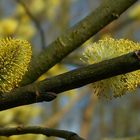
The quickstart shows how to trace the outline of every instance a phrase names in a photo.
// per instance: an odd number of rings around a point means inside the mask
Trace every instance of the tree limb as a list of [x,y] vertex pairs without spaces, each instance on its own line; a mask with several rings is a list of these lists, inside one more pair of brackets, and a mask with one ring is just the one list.
[[111,77],[129,72],[140,69],[140,51],[135,51],[137,52],[133,52],[108,60],[102,61],[102,62],[83,67],[59,75],[51,78],[49,78],[43,81],[38,82],[22,87],[16,89],[10,93],[4,93],[0,99],[0,110],[3,110],[18,106],[30,104],[45,101],[50,101],[54,99],[55,99],[56,95],[62,92],[76,88],[78,88],[87,84],[91,83]]
[[52,136],[66,139],[67,140],[85,140],[76,134],[76,133],[68,131],[62,130],[53,129],[42,127],[37,126],[33,126],[27,127],[19,126],[19,127],[0,128],[0,136],[7,136],[7,137],[15,135],[30,134],[42,134],[49,137]]
[[28,74],[27,72],[21,83],[21,85],[26,85],[33,82],[40,76],[45,72],[48,70],[57,63],[59,62],[65,57],[77,48],[92,36],[94,35],[109,23],[115,19],[116,19],[128,8],[138,0],[107,0],[101,4],[97,9],[82,20],[73,27],[71,28],[64,34],[59,37],[47,47],[46,48],[39,56],[34,59],[33,60],[29,69],[29,70]]

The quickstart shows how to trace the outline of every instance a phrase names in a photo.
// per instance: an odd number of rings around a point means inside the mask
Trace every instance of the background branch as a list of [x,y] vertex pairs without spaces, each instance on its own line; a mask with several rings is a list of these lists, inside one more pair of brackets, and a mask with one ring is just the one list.
[[39,21],[35,18],[26,5],[22,0],[16,0],[24,9],[26,13],[32,21],[36,27],[40,35],[41,45],[43,50],[44,50],[46,45],[45,38],[45,33],[42,28]]
[[83,98],[83,96],[87,95],[85,93],[85,91],[83,94],[77,95],[73,97],[72,96],[72,100],[71,98],[68,103],[60,109],[49,118],[47,120],[45,123],[45,126],[49,127],[53,127],[57,124],[62,120],[63,120],[64,116],[72,109],[70,108],[73,108],[77,102]]
[[0,128],[0,136],[6,136],[8,137],[14,135],[30,134],[42,134],[48,136],[48,137],[53,136],[66,139],[67,140],[83,140],[83,138],[79,137],[76,133],[68,131],[62,130],[53,129],[42,127],[36,126],[32,126],[28,127],[18,126],[20,127],[10,128],[11,127],[7,128]]
[[59,37],[47,47],[46,48],[39,56],[34,59],[33,60],[30,67],[28,72],[23,79],[23,80],[20,85],[26,85],[33,82],[40,76],[45,72],[48,70],[57,63],[59,62],[65,57],[77,48],[92,36],[94,35],[109,23],[115,19],[116,19],[128,8],[138,0],[105,0],[97,9],[73,27],[71,28],[64,34]]
[[0,99],[0,110],[3,110],[18,106],[25,105],[38,102],[46,101],[50,101],[54,99],[58,93],[59,93],[76,88],[78,88],[87,84],[91,83],[111,77],[129,72],[140,69],[140,51],[135,51],[137,52],[132,52],[113,59],[102,61],[102,62],[83,67],[80,68],[54,77],[46,79],[46,80],[28,85],[24,87],[21,87],[16,89],[10,93],[4,94],[3,95]]

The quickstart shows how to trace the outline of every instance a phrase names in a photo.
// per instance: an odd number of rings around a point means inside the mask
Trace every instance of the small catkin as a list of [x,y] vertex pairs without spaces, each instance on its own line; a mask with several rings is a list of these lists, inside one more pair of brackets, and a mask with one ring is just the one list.
[[[96,43],[91,44],[91,45],[86,48],[83,54],[84,56],[83,61],[87,62],[90,64],[98,63],[98,62],[120,56],[127,53],[135,51],[140,49],[140,44],[129,40],[123,39],[115,39],[108,37],[103,38],[105,39],[100,40]],[[118,97],[123,95],[126,93],[134,91],[140,84],[140,70],[138,70],[133,72],[132,72],[116,76],[103,80],[93,83],[94,90],[100,91],[101,92],[96,92],[98,96],[107,98]]]
[[30,62],[31,56],[32,53],[30,44],[27,41],[19,39],[7,38],[5,39],[0,39],[0,93],[3,93],[11,91],[13,89],[19,85],[17,84],[21,81],[23,76],[27,70],[29,62]]

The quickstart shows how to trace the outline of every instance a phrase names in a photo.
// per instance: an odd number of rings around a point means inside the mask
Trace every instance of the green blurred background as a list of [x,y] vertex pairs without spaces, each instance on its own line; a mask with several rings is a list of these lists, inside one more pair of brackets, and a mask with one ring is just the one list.
[[[57,99],[50,103],[42,103],[20,107],[0,112],[0,126],[34,125],[39,125],[52,128],[56,128],[74,131],[84,138],[89,139],[102,140],[110,138],[118,138],[136,136],[140,135],[140,90],[137,89],[136,93],[131,93],[123,96],[123,97],[111,100],[103,99],[99,99],[93,94],[93,90],[91,85],[69,91],[61,94]],[[25,7],[19,2],[15,0],[0,0],[0,37],[6,37],[10,36],[18,38],[22,38],[27,40],[32,43],[33,57],[36,57],[44,49],[43,44],[45,44],[45,47],[58,37],[63,32],[86,16],[103,2],[105,0],[23,0]],[[103,29],[95,36],[86,42],[82,46],[67,57],[60,63],[55,66],[50,70],[39,78],[39,80],[74,69],[84,65],[80,59],[82,55],[83,49],[92,43],[107,35],[117,38],[125,38],[139,42],[140,40],[140,1],[127,10],[117,21],[111,23]],[[58,139],[56,138],[47,138],[41,135],[23,135],[21,136],[13,136],[8,138],[0,137],[0,140],[14,140],[18,139],[39,140],[46,140]],[[43,30],[43,36],[46,42],[42,42],[42,32],[40,35],[40,30]],[[28,10],[33,17],[28,14],[27,10]]]

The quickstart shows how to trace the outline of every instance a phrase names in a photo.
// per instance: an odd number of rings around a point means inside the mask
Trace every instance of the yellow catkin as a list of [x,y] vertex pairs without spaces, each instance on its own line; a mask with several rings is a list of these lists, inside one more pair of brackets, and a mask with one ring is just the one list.
[[11,91],[13,88],[17,87],[19,82],[22,80],[22,76],[24,75],[27,70],[28,65],[30,61],[32,52],[31,50],[31,46],[30,45],[27,41],[19,39],[5,38],[7,39],[0,39],[0,92],[2,93]]
[[[89,63],[90,64],[98,63],[98,62],[120,56],[127,53],[138,50],[140,49],[140,44],[129,40],[123,39],[115,39],[108,37],[103,38],[105,39],[100,40],[96,43],[91,44],[91,46],[88,46],[85,50],[83,54],[84,58],[83,59],[84,61]],[[93,85],[94,89],[100,89],[101,92],[98,92],[98,96],[109,98],[121,96],[128,92],[132,92],[133,91],[137,88],[140,83],[140,70],[139,70],[125,74],[120,75],[110,78],[96,82]]]

